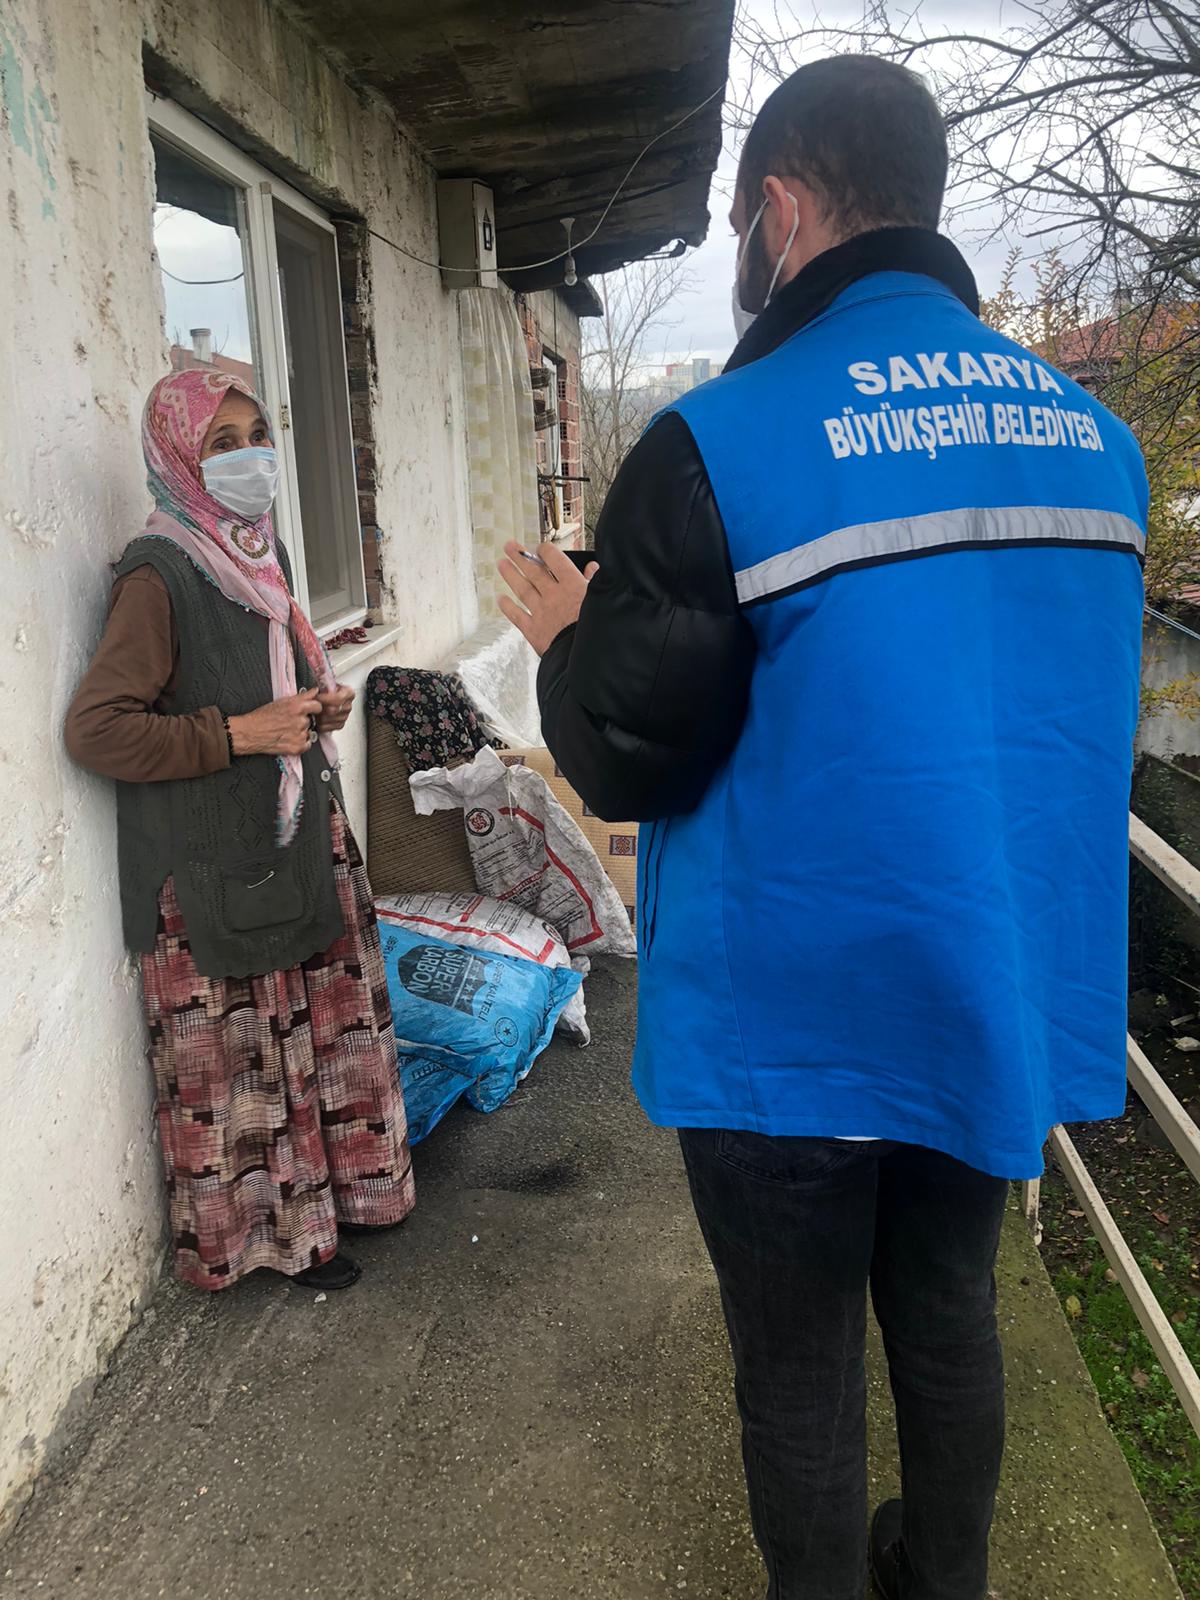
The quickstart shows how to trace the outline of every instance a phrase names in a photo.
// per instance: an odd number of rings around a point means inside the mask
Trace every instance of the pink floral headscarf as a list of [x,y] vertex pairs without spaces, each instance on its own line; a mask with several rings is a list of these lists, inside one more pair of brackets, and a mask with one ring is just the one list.
[[[213,418],[230,389],[245,395],[267,413],[252,390],[233,374],[197,369],[169,374],[156,384],[148,397],[142,421],[142,442],[155,509],[147,522],[146,535],[171,539],[232,601],[268,619],[272,688],[276,700],[297,693],[294,638],[323,690],[337,687],[328,657],[307,616],[292,598],[278,560],[271,514],[251,523],[237,517],[207,493],[201,470],[201,450]],[[303,803],[303,769],[300,757],[279,757],[281,770],[277,835],[282,846],[295,839]],[[336,765],[336,747],[331,735],[322,735],[323,750],[330,765]]]

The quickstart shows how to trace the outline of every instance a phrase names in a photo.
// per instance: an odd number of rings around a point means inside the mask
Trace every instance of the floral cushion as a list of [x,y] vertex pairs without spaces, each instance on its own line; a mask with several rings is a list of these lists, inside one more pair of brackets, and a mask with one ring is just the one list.
[[374,669],[367,679],[366,702],[368,714],[384,721],[392,728],[403,756],[413,772],[441,766],[460,757],[466,757],[495,742],[486,734],[458,679],[439,672],[388,666]]

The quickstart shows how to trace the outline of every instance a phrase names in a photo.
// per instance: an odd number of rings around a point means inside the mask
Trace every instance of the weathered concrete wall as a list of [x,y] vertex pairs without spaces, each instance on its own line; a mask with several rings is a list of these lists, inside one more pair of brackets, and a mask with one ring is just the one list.
[[[1159,688],[1200,675],[1200,642],[1174,629],[1148,619],[1144,639],[1142,677],[1146,687]],[[1137,751],[1171,761],[1180,756],[1200,756],[1200,718],[1169,708],[1144,719],[1139,728],[1136,744]]]
[[[152,171],[143,86],[143,43],[182,97],[314,198],[363,211],[373,228],[425,256],[435,253],[432,173],[380,109],[362,102],[280,16],[259,0],[216,0],[203,7],[163,0],[6,0],[0,11],[0,371],[0,509],[6,556],[0,596],[0,689],[10,718],[4,758],[0,941],[6,1000],[0,1067],[0,1531],[14,1512],[75,1400],[85,1397],[156,1273],[162,1250],[160,1177],[136,979],[118,935],[112,789],[72,767],[60,743],[61,716],[103,625],[106,565],[141,525],[146,508],[136,422],[145,391],[167,365],[159,280],[151,249]],[[429,662],[474,625],[456,316],[436,274],[379,245],[371,263],[379,372],[375,401],[380,523],[390,616],[407,627],[391,658]],[[355,733],[345,742],[349,798],[356,820],[363,814],[363,740]]]

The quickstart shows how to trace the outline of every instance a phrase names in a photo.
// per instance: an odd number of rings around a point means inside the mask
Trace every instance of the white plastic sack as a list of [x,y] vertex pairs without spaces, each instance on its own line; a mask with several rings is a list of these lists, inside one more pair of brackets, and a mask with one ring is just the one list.
[[536,687],[538,659],[518,630],[502,616],[482,623],[475,632],[439,661],[437,670],[458,677],[486,732],[514,748],[543,747]]
[[[381,926],[397,926],[479,952],[523,958],[551,968],[572,967],[586,977],[590,965],[586,957],[571,958],[559,933],[553,926],[515,904],[502,902],[477,893],[418,892],[376,897],[375,907]],[[582,988],[572,996],[559,1018],[558,1029],[583,1046],[591,1041]]]
[[541,775],[521,766],[506,767],[493,748],[484,748],[468,765],[413,774],[410,780],[416,814],[428,815],[436,810],[461,808],[477,885],[481,893],[525,908],[558,930],[571,956],[609,954],[630,957],[636,955],[636,943],[626,910],[590,843],[553,795]]

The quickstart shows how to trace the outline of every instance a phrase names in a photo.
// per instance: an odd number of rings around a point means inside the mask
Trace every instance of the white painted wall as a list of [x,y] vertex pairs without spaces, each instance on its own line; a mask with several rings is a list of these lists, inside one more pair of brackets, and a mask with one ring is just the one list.
[[[112,789],[73,767],[60,742],[63,713],[103,626],[107,565],[139,529],[147,509],[136,429],[142,398],[167,365],[159,282],[151,247],[152,172],[143,93],[142,45],[147,40],[187,101],[312,197],[363,211],[376,230],[429,257],[436,254],[432,173],[383,113],[360,100],[263,0],[200,7],[168,0],[5,0],[0,10],[0,373],[0,525],[4,540],[4,580],[0,587],[0,690],[9,728],[3,741],[0,966],[5,975],[0,1060],[0,1533],[15,1513],[56,1434],[86,1395],[156,1276],[163,1248],[160,1175],[137,981],[119,938]],[[391,614],[407,631],[384,658],[426,665],[472,628],[476,618],[468,531],[457,318],[436,274],[379,245],[372,264],[380,376],[374,411],[380,479],[378,505]],[[365,741],[359,728],[344,741],[349,806],[362,825]]]

